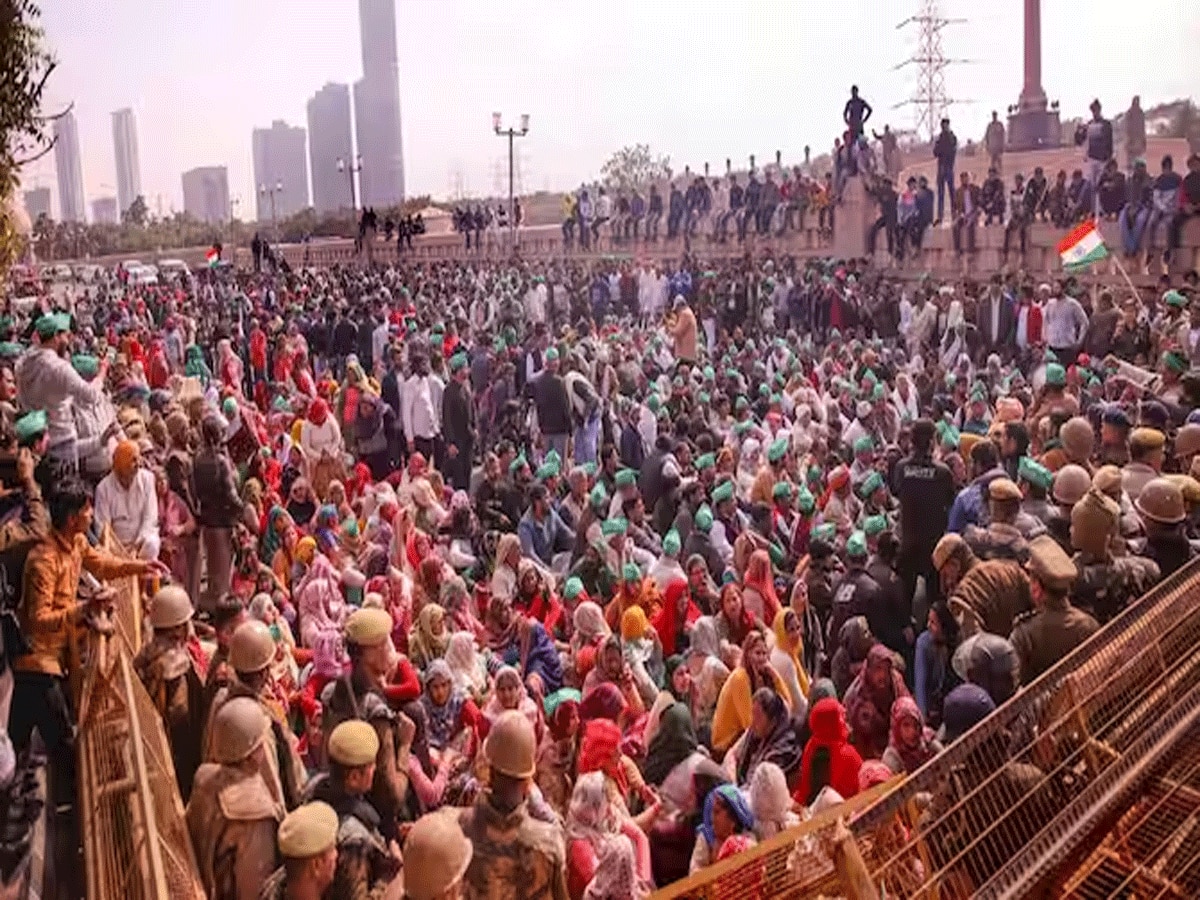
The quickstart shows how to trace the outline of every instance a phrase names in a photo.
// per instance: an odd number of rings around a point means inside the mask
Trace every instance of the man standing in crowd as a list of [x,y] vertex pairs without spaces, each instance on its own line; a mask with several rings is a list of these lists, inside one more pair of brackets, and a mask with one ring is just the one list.
[[945,192],[949,193],[953,204],[956,187],[954,179],[955,163],[957,152],[957,139],[950,127],[950,120],[944,117],[941,121],[941,129],[933,144],[933,156],[936,161],[937,214],[933,224],[936,226],[942,222],[944,213],[944,202]]

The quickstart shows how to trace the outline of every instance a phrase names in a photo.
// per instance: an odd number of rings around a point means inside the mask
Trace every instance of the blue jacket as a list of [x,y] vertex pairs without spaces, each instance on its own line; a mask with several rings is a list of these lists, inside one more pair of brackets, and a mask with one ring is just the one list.
[[961,490],[956,497],[949,514],[947,531],[961,534],[969,524],[982,527],[988,524],[987,502],[986,493],[992,480],[1008,476],[1002,467],[997,466],[977,478],[969,485]]
[[575,536],[560,518],[557,512],[551,509],[543,522],[539,523],[533,517],[531,509],[523,515],[518,525],[518,532],[523,554],[537,559],[547,566],[551,564],[555,553],[571,550],[575,543]]

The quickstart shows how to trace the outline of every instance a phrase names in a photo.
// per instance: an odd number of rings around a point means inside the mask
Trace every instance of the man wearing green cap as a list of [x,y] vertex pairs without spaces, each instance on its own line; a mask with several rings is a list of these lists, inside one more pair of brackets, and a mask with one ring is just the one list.
[[1020,456],[1017,465],[1017,483],[1022,492],[1023,497],[1021,508],[1024,514],[1041,523],[1045,528],[1055,516],[1055,509],[1047,498],[1055,477],[1051,471],[1028,456]]
[[735,542],[745,529],[749,521],[739,509],[735,500],[735,485],[733,480],[727,478],[715,487],[711,493],[713,516],[713,524],[709,534],[710,539],[724,563],[728,565],[733,559]]
[[882,593],[878,584],[867,571],[868,549],[865,535],[860,531],[853,531],[846,540],[845,551],[847,567],[834,589],[832,610],[829,623],[830,635],[838,635],[843,624],[849,619],[856,616],[877,616],[882,600]]
[[714,520],[710,507],[704,503],[695,514],[692,528],[686,539],[684,547],[684,558],[689,559],[694,555],[700,555],[705,561],[711,578],[719,584],[725,565],[710,536]]
[[90,383],[83,379],[64,356],[70,343],[71,320],[67,313],[49,313],[38,319],[34,325],[40,343],[25,354],[16,370],[17,399],[21,408],[45,411],[47,419],[48,446],[47,455],[56,464],[61,464],[65,472],[75,473],[78,463],[78,432],[73,413],[73,404],[91,406],[101,401],[108,368],[107,358],[101,362],[95,380]]
[[545,351],[543,370],[529,384],[537,416],[537,426],[546,443],[547,450],[554,449],[562,460],[567,458],[569,436],[572,429],[571,417],[572,407],[564,378],[559,372],[559,355],[556,348],[550,347]]
[[475,419],[475,406],[470,384],[470,371],[466,353],[461,351],[450,358],[449,365],[451,380],[443,392],[441,414],[446,456],[442,471],[450,485],[457,490],[467,490],[469,486],[476,430]]

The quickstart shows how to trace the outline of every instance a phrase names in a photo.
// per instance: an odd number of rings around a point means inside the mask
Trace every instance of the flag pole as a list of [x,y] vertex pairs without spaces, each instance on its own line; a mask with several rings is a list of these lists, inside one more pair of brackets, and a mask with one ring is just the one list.
[[1118,268],[1120,272],[1133,292],[1139,303],[1142,302],[1140,291],[1132,281],[1132,280],[1117,254],[1113,254],[1111,258]]

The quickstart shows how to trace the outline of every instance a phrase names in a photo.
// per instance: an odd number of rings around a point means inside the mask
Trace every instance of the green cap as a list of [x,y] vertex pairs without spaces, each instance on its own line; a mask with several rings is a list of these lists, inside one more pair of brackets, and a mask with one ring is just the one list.
[[1165,304],[1171,306],[1181,308],[1187,306],[1187,300],[1185,296],[1177,290],[1170,290],[1164,293],[1162,299]]
[[734,493],[734,486],[732,480],[726,480],[713,488],[712,493],[712,500],[714,504],[733,499]]
[[811,515],[815,508],[815,499],[808,487],[802,486],[799,491],[797,497],[797,503],[801,511],[806,515]]
[[1052,386],[1064,386],[1066,382],[1066,372],[1063,366],[1057,363],[1050,363],[1046,365],[1045,376],[1045,384]]
[[627,519],[620,517],[603,520],[601,527],[601,532],[604,537],[609,537],[620,534],[625,534],[627,530],[628,524]]
[[874,448],[874,440],[868,435],[862,435],[855,440],[853,444],[853,450],[855,454],[872,451]]
[[736,399],[734,405],[734,409],[739,412],[749,407],[749,403],[746,397],[740,394]]
[[0,342],[0,358],[14,358],[21,355],[24,352],[25,348],[22,344],[10,341]]
[[59,333],[70,330],[70,317],[64,313],[48,313],[39,318],[35,324],[35,328],[40,337],[46,338],[52,337]]
[[509,474],[516,474],[520,469],[528,464],[526,458],[522,452],[510,463],[509,470]]
[[656,393],[651,393],[647,398],[646,405],[651,411],[656,413],[662,404],[661,398]]
[[681,551],[681,540],[678,531],[673,528],[665,535],[662,544],[664,554],[671,557],[677,556]]
[[582,464],[577,468],[581,469],[587,477],[594,477],[598,469],[597,465],[594,461],[590,461]]
[[707,505],[703,505],[697,512],[694,519],[695,526],[702,532],[706,533],[710,531],[713,523],[713,515],[711,510]]
[[466,367],[468,363],[467,355],[461,352],[453,355],[449,361],[449,369],[451,373],[455,373]]
[[698,400],[701,406],[706,406],[710,404],[711,398],[707,392],[701,391],[698,395]]
[[810,537],[813,539],[818,539],[830,542],[835,540],[837,532],[836,527],[834,523],[822,523],[811,530]]
[[882,475],[877,471],[872,471],[863,482],[860,488],[860,496],[865,499],[869,497],[876,491],[884,486],[884,480]]
[[755,425],[752,421],[735,422],[732,428],[732,430],[735,435],[739,437],[743,435]]
[[848,557],[863,557],[867,555],[866,535],[861,531],[854,531],[847,540],[845,549]]
[[948,448],[958,448],[961,436],[958,429],[946,423],[938,423],[946,426],[940,429],[941,437],[941,444]]
[[24,444],[29,443],[47,430],[47,414],[42,410],[35,410],[26,413],[14,422],[14,432],[19,443]]
[[598,507],[602,507],[608,500],[608,494],[607,490],[602,482],[598,482],[593,488],[590,493],[590,501],[593,506]]
[[559,360],[559,353],[556,347],[550,347],[545,352],[544,358],[547,362]]
[[705,381],[713,381],[715,378],[715,372],[713,367],[711,365],[703,367],[702,374]]
[[789,500],[792,495],[792,486],[790,482],[785,480],[776,483],[772,490],[772,495],[774,499],[778,499]]
[[715,462],[716,458],[714,453],[709,452],[700,455],[695,459],[694,466],[697,471],[702,471],[715,467]]
[[637,474],[634,470],[627,468],[619,469],[615,476],[615,485],[619,488],[631,487],[636,485],[637,481]]
[[560,463],[555,459],[548,459],[540,465],[536,471],[535,476],[538,481],[545,481],[560,474]]
[[763,397],[769,396],[770,392],[770,387],[766,384],[760,384],[758,390],[759,395]]
[[445,326],[442,322],[436,322],[431,328],[431,335],[439,335],[444,334],[444,330]]
[[1161,359],[1161,364],[1172,371],[1178,373],[1186,372],[1188,368],[1188,362],[1185,356],[1177,350],[1170,350],[1163,353]]
[[1054,476],[1050,470],[1035,460],[1027,456],[1023,456],[1019,459],[1017,472],[1018,478],[1048,491],[1052,487]]
[[788,448],[788,441],[787,437],[780,437],[773,441],[769,446],[767,452],[767,457],[770,462],[776,462],[782,459],[786,455]]
[[872,389],[871,398],[872,401],[877,401],[883,399],[885,396],[885,390],[884,385],[880,383],[876,383]]
[[623,580],[628,581],[640,581],[642,577],[641,571],[634,562],[629,562],[624,565],[622,572]]
[[863,530],[866,536],[871,537],[878,535],[887,529],[888,524],[886,516],[882,514],[878,514],[866,518],[863,523]]
[[583,584],[580,578],[576,576],[571,576],[566,580],[563,590],[563,597],[568,600],[574,600],[584,591]]

